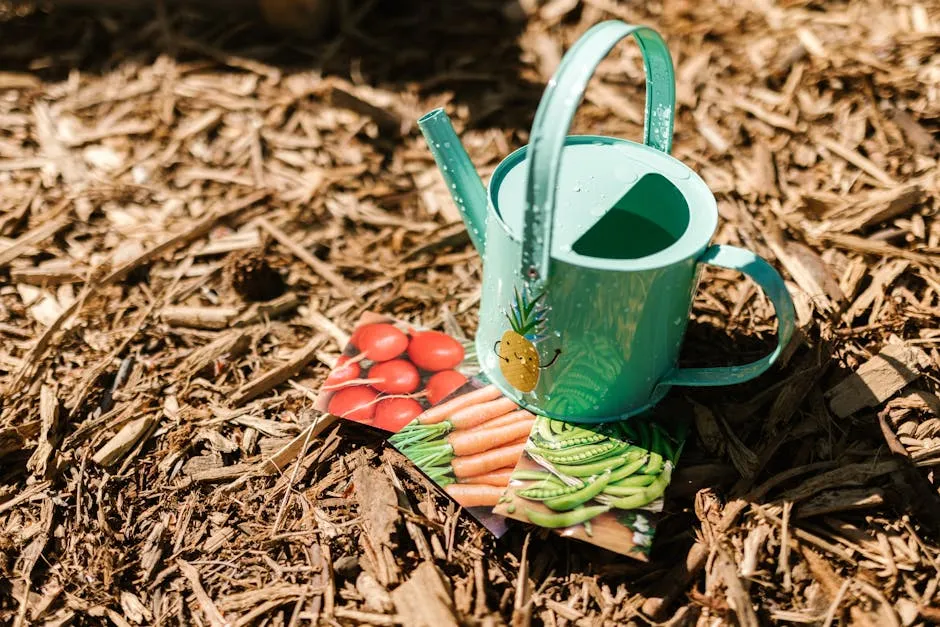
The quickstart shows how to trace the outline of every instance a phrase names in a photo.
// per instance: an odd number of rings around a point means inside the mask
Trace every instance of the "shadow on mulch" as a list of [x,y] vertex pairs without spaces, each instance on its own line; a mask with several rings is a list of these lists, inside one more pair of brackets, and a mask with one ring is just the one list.
[[425,2],[417,0],[378,3],[356,20],[336,20],[322,37],[306,38],[277,31],[263,22],[257,12],[236,8],[223,14],[193,6],[168,8],[163,19],[156,9],[121,10],[61,7],[0,23],[0,71],[29,72],[47,81],[64,81],[72,72],[105,73],[129,62],[151,64],[158,55],[167,55],[181,63],[213,62],[207,49],[265,63],[289,71],[322,71],[324,76],[335,76],[394,91],[412,91],[424,96],[453,95],[453,103],[468,106],[471,126],[528,130],[544,86],[522,78],[522,51],[517,40],[526,25],[522,11],[505,0],[478,0],[474,2]]

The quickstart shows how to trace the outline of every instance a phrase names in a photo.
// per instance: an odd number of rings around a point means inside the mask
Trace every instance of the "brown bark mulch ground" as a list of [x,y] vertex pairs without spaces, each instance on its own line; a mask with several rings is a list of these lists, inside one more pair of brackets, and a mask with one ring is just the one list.
[[[286,37],[234,12],[221,15],[161,4],[140,16],[58,9],[48,14],[2,3],[0,31],[0,622],[7,624],[453,625],[798,624],[922,625],[940,621],[940,396],[940,228],[937,163],[940,152],[940,4],[926,1],[624,2],[601,0],[422,2],[416,0],[351,6],[335,29],[318,39]],[[783,271],[796,301],[801,331],[782,363],[750,385],[674,394],[669,402],[695,416],[696,434],[682,457],[649,565],[517,525],[497,542],[371,432],[315,413],[311,400],[362,311],[374,310],[428,326],[475,328],[481,266],[414,122],[429,108],[446,105],[483,176],[525,140],[543,87],[565,49],[590,25],[608,17],[652,25],[668,40],[677,70],[679,106],[674,154],[700,172],[717,196],[722,217],[716,241],[747,246]],[[775,340],[772,310],[758,289],[734,274],[708,271],[696,299],[684,363],[718,365],[744,362],[766,352]],[[638,139],[642,130],[643,75],[636,46],[625,42],[599,68],[573,130]]]

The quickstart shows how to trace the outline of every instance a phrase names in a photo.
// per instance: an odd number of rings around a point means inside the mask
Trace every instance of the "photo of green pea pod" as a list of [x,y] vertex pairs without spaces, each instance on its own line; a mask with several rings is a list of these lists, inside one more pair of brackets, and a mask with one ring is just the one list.
[[618,423],[587,425],[568,423],[539,416],[536,420],[520,461],[510,478],[510,485],[495,512],[623,553],[644,559],[652,540],[653,518],[662,507],[663,498],[684,443],[683,421],[676,420],[668,428],[661,422],[648,418],[636,418]]

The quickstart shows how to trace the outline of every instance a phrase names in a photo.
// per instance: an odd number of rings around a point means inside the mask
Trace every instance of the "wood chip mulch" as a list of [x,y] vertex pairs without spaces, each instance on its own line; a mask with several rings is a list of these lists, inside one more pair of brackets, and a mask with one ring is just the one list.
[[[2,4],[0,30],[0,623],[19,625],[495,625],[796,624],[923,625],[940,621],[940,328],[940,228],[937,161],[940,152],[940,4],[923,0],[620,3],[609,0],[429,2],[348,3],[335,28],[319,39],[281,35],[246,15],[162,3],[140,15]],[[797,306],[801,331],[780,364],[753,384],[718,390],[677,391],[672,401],[695,418],[695,436],[680,461],[649,565],[515,525],[497,542],[371,432],[313,412],[312,400],[360,313],[370,309],[429,326],[475,329],[482,268],[414,122],[424,111],[446,105],[484,178],[512,150],[524,144],[541,92],[564,50],[590,25],[610,17],[652,25],[668,40],[677,69],[678,113],[674,154],[701,173],[720,201],[719,242],[743,245],[773,262],[787,278]],[[698,294],[683,359],[688,365],[741,363],[765,353],[776,339],[771,305],[753,285],[732,273],[707,271]],[[638,49],[625,42],[600,66],[573,131],[640,138],[644,89]]]

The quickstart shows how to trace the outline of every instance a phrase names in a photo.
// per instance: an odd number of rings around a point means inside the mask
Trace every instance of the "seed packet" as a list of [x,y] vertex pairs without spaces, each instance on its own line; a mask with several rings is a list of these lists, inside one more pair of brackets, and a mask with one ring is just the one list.
[[361,318],[339,360],[322,387],[316,402],[318,410],[389,432],[388,442],[498,538],[508,529],[507,519],[518,519],[647,562],[663,499],[685,439],[687,423],[670,416],[654,414],[601,425],[585,425],[548,419],[526,411],[501,394],[480,369],[473,342],[438,331],[416,328],[390,317],[367,311]]
[[599,425],[582,425],[538,417],[504,495],[493,511],[497,514],[555,530],[562,536],[575,538],[642,561],[648,561],[656,524],[661,515],[664,491],[668,487],[685,439],[686,422],[648,416]]
[[507,528],[505,518],[494,514],[492,509],[504,492],[536,418],[501,394],[482,374],[477,361],[473,342],[440,331],[416,328],[395,319],[367,311],[360,319],[340,358],[318,394],[316,405],[319,410],[391,433],[388,441],[492,533],[500,537]]

